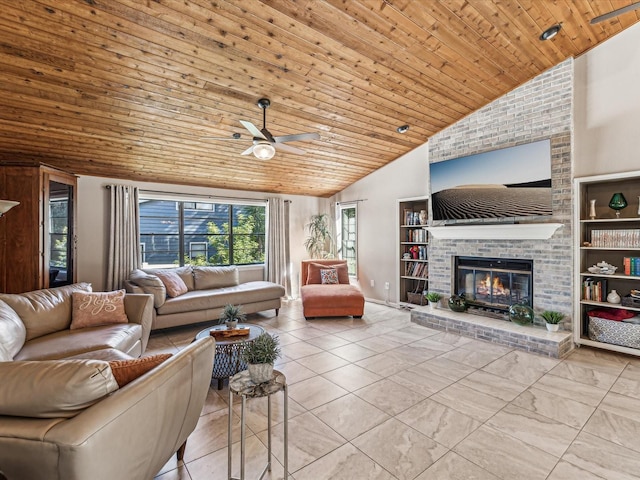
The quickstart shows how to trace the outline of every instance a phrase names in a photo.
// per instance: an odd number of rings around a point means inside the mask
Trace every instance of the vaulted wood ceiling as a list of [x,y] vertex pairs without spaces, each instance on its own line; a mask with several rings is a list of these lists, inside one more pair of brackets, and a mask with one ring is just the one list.
[[[329,196],[425,142],[433,134],[571,56],[577,56],[640,20],[640,9],[592,26],[589,21],[596,16],[630,4],[634,0],[261,0],[0,0],[0,161],[36,159],[78,174],[258,191]],[[262,128],[262,112],[255,104],[263,96],[273,102],[267,112],[267,127],[275,136],[319,131],[321,139],[288,144],[306,150],[304,156],[279,151],[267,162],[239,154],[252,145],[252,137],[238,121],[247,120]],[[563,28],[553,40],[543,42],[538,39],[542,31],[559,22]],[[408,133],[398,134],[397,126],[410,124]]]

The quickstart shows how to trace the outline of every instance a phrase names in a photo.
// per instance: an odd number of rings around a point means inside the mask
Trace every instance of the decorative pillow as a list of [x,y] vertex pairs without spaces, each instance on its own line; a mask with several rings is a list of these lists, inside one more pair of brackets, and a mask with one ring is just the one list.
[[0,362],[9,362],[13,360],[13,358],[9,353],[5,346],[1,343],[0,344]]
[[172,354],[159,354],[146,357],[127,360],[110,361],[109,363],[112,373],[120,388],[124,386],[157,366],[172,356]]
[[77,283],[60,287],[39,290],[18,294],[0,294],[0,299],[6,302],[18,315],[26,328],[26,341],[52,333],[68,329],[72,318],[72,292],[92,292],[91,283]]
[[107,362],[98,360],[52,360],[48,361],[17,361],[0,363],[0,376],[2,383],[0,390],[0,415],[46,418],[72,417],[110,393],[118,389],[118,385]]
[[177,297],[183,294],[188,292],[188,288],[183,280],[176,272],[168,271],[157,271],[155,274],[162,282],[165,286],[168,297]]
[[201,290],[233,286],[239,285],[239,272],[237,267],[205,267],[197,266],[193,268],[193,272],[196,290]]
[[333,260],[332,263],[323,264],[312,262],[308,263],[307,270],[307,279],[306,284],[321,284],[322,282],[320,270],[329,268],[336,269],[338,276],[338,283],[343,284],[350,284],[346,261]]
[[167,295],[164,283],[155,275],[147,273],[141,270],[136,269],[131,272],[129,279],[130,282],[138,286],[146,293],[154,296],[154,307],[157,308],[161,307],[165,302]]
[[128,323],[128,318],[125,311],[124,305],[125,289],[109,292],[95,292],[91,293],[77,292],[73,292],[72,297],[73,302],[72,319],[70,327],[71,330],[82,328],[104,325],[123,323]]
[[329,269],[320,269],[321,280],[321,284],[338,284],[338,276],[337,271],[334,267]]

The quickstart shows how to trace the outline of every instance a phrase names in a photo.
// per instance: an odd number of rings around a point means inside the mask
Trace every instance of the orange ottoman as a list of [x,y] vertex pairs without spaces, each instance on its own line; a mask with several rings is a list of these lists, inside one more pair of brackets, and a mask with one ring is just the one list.
[[[323,260],[307,260],[302,262],[301,275],[301,295],[304,318],[321,317],[352,316],[359,318],[364,314],[364,295],[358,287],[349,283],[346,260]],[[320,274],[322,269],[336,269],[339,284],[322,284]]]

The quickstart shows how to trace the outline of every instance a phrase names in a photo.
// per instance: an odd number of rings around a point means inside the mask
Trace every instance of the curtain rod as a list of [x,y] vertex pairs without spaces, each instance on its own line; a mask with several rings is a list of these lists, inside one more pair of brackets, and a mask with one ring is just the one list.
[[[229,196],[218,196],[206,194],[180,193],[164,191],[147,190],[139,189],[139,194],[145,195],[145,193],[150,194],[162,195],[175,196],[179,196],[210,199],[229,200],[229,199],[243,201],[262,202],[268,202],[268,199],[260,198],[248,198]],[[105,188],[110,189],[113,185],[105,185]],[[293,202],[289,200],[284,201],[292,203]]]
[[357,203],[361,202],[368,201],[368,199],[357,199],[355,200],[339,202],[334,203],[337,205],[353,203]]

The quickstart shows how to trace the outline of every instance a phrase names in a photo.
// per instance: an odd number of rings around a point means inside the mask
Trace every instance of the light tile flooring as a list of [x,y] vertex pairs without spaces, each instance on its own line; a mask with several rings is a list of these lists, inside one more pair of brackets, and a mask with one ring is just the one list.
[[[411,324],[408,312],[367,302],[363,319],[348,318],[305,320],[298,300],[285,304],[276,318],[272,312],[249,316],[248,320],[279,336],[283,354],[276,367],[286,375],[289,387],[289,470],[294,480],[414,479],[419,480],[518,479],[522,480],[640,479],[640,359],[584,347],[560,361]],[[227,477],[227,387],[221,391],[211,388],[197,428],[189,438],[184,463],[171,459],[156,479],[220,480]],[[247,478],[257,478],[266,460],[266,398],[248,401]],[[147,353],[174,352],[190,343],[201,326],[152,335]],[[276,460],[268,479],[282,479],[282,393],[274,397],[273,435]],[[234,405],[234,439],[239,439],[239,405]],[[234,458],[239,459],[239,443],[235,443]],[[235,462],[234,475],[239,476],[239,462]]]

